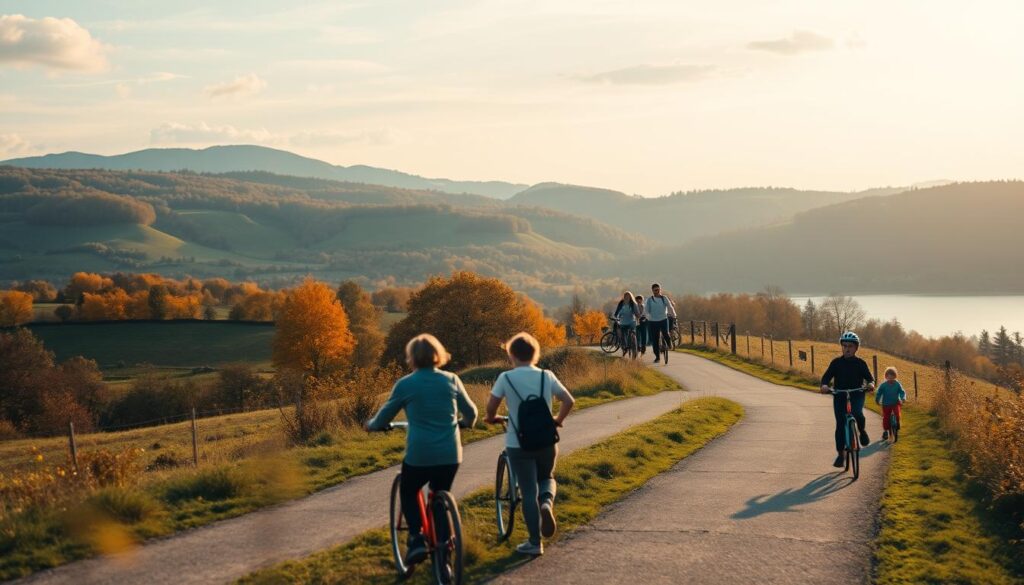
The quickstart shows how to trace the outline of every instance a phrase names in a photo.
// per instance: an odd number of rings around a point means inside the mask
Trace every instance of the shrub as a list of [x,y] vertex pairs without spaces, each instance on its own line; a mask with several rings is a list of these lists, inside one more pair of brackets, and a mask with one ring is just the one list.
[[241,473],[236,470],[226,467],[219,467],[202,470],[171,480],[164,489],[164,497],[168,502],[175,503],[195,499],[201,499],[209,501],[219,501],[229,499],[243,494],[249,482]]
[[348,426],[357,428],[375,414],[382,404],[389,391],[401,374],[401,370],[395,367],[386,367],[382,368],[357,368],[347,375],[341,382],[341,398],[338,408],[338,417],[341,423]]
[[108,516],[124,523],[131,524],[140,522],[156,515],[161,511],[159,503],[148,494],[139,490],[120,488],[107,488],[99,491],[89,498],[87,503]]

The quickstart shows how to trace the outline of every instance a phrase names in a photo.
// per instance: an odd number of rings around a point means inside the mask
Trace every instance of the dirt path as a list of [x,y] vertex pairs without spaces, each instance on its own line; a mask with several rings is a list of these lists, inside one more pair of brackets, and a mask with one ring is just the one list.
[[[673,353],[670,365],[662,369],[690,390],[724,397],[743,404],[747,416],[725,435],[655,479],[565,541],[550,548],[545,556],[495,580],[500,584],[553,582],[588,585],[642,581],[646,585],[665,583],[738,584],[856,583],[868,581],[875,523],[888,460],[887,447],[875,441],[863,451],[861,477],[857,482],[832,467],[834,422],[830,397],[774,385],[702,358]],[[869,436],[876,441],[881,438],[880,417],[867,411]]]
[[[391,468],[355,478],[305,498],[146,544],[125,557],[103,557],[79,561],[27,577],[18,583],[91,585],[222,583],[236,579],[257,569],[289,559],[296,559],[345,542],[365,531],[387,524],[389,490],[398,468]],[[622,430],[668,412],[690,397],[687,392],[671,391],[652,396],[626,399],[582,410],[567,418],[560,449],[565,453],[590,445]],[[495,437],[469,444],[453,490],[458,498],[481,487],[493,484],[496,459],[503,447],[503,437]]]

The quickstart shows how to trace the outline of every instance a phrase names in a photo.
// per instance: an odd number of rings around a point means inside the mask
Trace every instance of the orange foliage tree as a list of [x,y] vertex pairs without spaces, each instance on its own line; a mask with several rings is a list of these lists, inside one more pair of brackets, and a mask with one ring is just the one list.
[[320,378],[341,368],[349,362],[355,347],[355,340],[349,329],[349,319],[331,287],[307,277],[302,284],[287,292],[276,322],[276,331],[273,343],[272,359],[276,368],[300,372],[314,378]]
[[79,310],[79,318],[86,321],[109,320],[122,320],[127,318],[127,309],[130,299],[126,292],[121,289],[115,289],[104,294],[83,293]]
[[522,296],[520,300],[523,306],[525,323],[525,330],[532,334],[544,348],[563,346],[566,342],[566,332],[565,327],[544,316],[541,307],[526,296]]
[[0,291],[0,326],[15,326],[33,320],[33,295],[29,293],[18,291],[10,290],[8,291]]
[[603,332],[603,328],[606,324],[606,318],[602,312],[594,310],[590,310],[580,314],[573,314],[573,328],[579,338],[585,339],[588,343],[592,343],[601,336]]
[[500,279],[484,277],[472,272],[460,271],[452,274],[451,278],[433,277],[420,289],[411,295],[408,305],[408,315],[391,329],[387,337],[384,362],[403,363],[405,343],[413,336],[425,332],[434,333],[452,355],[452,367],[460,367],[470,363],[479,364],[505,356],[501,344],[517,332],[532,329],[527,317],[526,302]]

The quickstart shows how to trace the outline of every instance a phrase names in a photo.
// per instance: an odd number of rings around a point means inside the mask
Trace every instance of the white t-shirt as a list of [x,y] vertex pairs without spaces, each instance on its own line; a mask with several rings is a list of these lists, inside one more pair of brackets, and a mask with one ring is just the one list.
[[[519,397],[526,399],[530,396],[539,396],[541,392],[541,369],[534,366],[521,366],[505,372],[497,378],[491,392],[492,396],[505,399],[510,417],[518,426],[517,414],[521,403]],[[552,397],[556,395],[561,401],[569,397],[569,392],[550,370],[543,370],[544,379],[544,397],[550,410],[552,403]],[[516,448],[520,447],[513,425],[509,423],[506,435],[505,447]],[[511,386],[515,388],[514,393]]]

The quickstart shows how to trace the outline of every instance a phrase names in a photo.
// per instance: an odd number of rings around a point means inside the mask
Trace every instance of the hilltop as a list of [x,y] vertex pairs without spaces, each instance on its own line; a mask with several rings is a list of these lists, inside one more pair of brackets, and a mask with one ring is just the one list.
[[470,193],[501,199],[507,198],[527,186],[499,181],[458,181],[440,178],[427,178],[399,171],[363,165],[341,166],[282,150],[253,145],[225,145],[198,149],[176,148],[154,148],[110,156],[71,152],[5,160],[0,163],[28,168],[171,171],[186,170],[204,173],[220,173],[257,170],[280,174],[412,189],[434,190],[449,193]]

